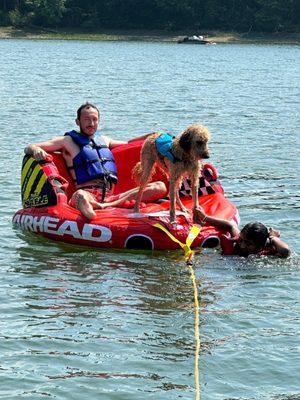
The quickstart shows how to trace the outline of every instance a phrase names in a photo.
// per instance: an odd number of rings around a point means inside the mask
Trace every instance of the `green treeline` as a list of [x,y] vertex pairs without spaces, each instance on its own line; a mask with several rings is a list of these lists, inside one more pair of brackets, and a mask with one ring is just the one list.
[[250,31],[263,32],[299,32],[300,22],[300,0],[0,0],[0,25],[12,25],[16,27],[59,27],[100,29],[104,28],[119,29],[160,29],[172,31],[186,29],[193,31],[216,30],[244,32]]

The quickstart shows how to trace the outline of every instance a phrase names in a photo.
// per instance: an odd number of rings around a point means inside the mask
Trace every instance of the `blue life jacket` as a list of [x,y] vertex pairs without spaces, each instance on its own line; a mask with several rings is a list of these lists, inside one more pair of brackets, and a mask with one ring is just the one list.
[[179,160],[172,154],[172,153],[171,149],[174,137],[169,134],[161,134],[161,136],[157,137],[155,142],[158,153],[163,157],[167,157],[170,161],[174,163]]
[[117,183],[117,169],[114,157],[111,151],[105,143],[104,139],[100,137],[96,140],[92,139],[85,135],[72,130],[72,131],[66,133],[65,136],[70,136],[75,143],[79,146],[80,150],[78,154],[72,159],[73,166],[68,168],[74,170],[76,180],[76,184],[82,184],[97,179],[101,179],[104,183],[108,182],[110,185]]

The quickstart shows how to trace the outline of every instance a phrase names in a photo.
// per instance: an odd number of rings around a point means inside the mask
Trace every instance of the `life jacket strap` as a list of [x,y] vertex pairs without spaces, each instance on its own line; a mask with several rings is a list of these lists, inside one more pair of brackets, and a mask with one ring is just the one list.
[[104,178],[103,182],[99,184],[82,186],[78,189],[84,189],[82,190],[89,189],[98,189],[102,191],[101,198],[101,202],[104,202],[106,194],[106,192],[112,188],[112,185],[110,181],[105,178]]
[[[78,165],[87,165],[92,164],[97,162],[104,163],[108,162],[112,162],[115,160],[108,158],[98,158],[100,159],[95,159],[83,161],[81,164]],[[74,166],[67,166],[67,169],[70,170],[75,169]]]

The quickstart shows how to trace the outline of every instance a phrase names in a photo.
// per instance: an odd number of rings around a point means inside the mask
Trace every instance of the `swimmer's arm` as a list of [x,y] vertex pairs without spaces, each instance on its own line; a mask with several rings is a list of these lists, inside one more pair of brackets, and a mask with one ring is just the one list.
[[240,232],[236,225],[236,224],[230,221],[218,218],[207,216],[206,220],[204,221],[209,225],[211,225],[219,229],[229,232],[231,237],[235,237],[239,235]]
[[222,230],[229,232],[231,237],[235,237],[239,235],[240,232],[236,225],[232,222],[224,219],[213,217],[210,216],[206,214],[205,213],[200,207],[193,211],[196,212],[198,216],[200,216],[202,225],[210,225]]
[[68,138],[64,136],[60,137],[58,137],[48,141],[33,144],[29,144],[24,150],[24,151],[26,155],[30,155],[38,161],[39,161],[46,159],[48,155],[49,156],[48,152],[58,151],[61,150],[65,149],[66,143],[68,140]]
[[276,253],[275,254],[279,257],[285,258],[289,256],[291,252],[288,245],[279,238],[280,237],[274,236],[270,236],[269,240],[271,245],[274,249]]

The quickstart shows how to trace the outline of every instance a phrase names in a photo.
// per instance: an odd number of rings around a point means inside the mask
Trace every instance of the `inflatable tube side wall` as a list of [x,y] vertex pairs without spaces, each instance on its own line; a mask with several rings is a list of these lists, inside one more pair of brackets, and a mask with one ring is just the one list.
[[21,184],[21,190],[22,204],[24,208],[37,208],[53,206],[61,202],[67,202],[66,190],[68,183],[59,173],[56,166],[53,162],[38,162],[30,156],[25,156],[22,163]]

